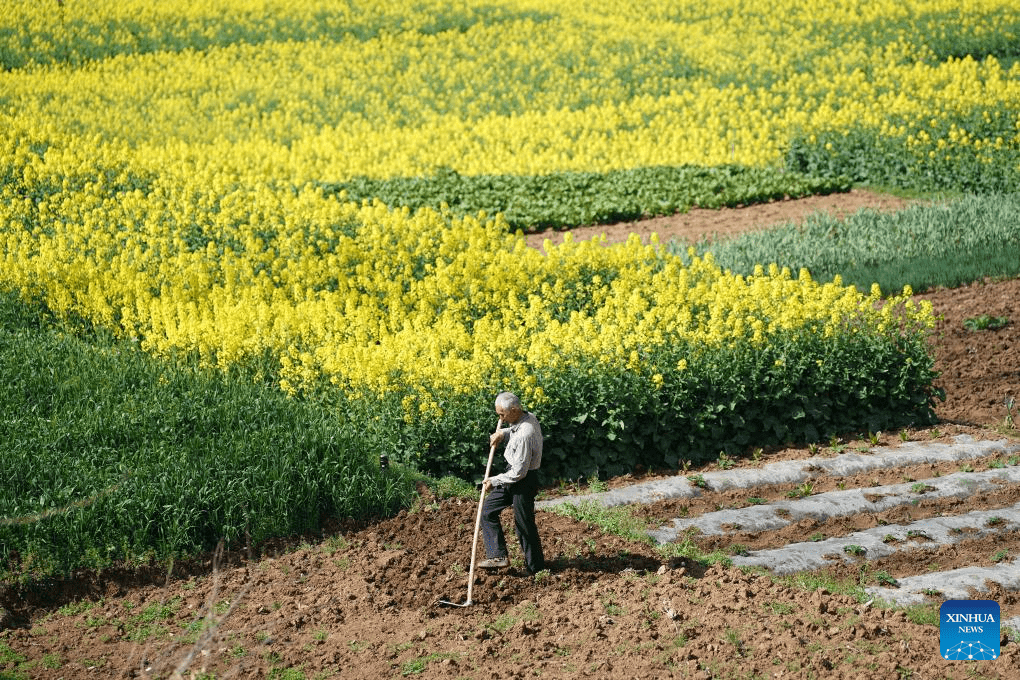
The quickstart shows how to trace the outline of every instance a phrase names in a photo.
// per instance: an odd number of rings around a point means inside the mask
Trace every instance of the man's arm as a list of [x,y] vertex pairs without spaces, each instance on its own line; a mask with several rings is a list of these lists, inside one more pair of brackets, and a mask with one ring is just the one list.
[[514,438],[507,442],[507,448],[505,455],[510,468],[507,472],[488,478],[492,486],[512,484],[524,478],[528,473],[530,466],[531,456],[530,439],[527,432],[522,427]]
[[496,446],[509,437],[510,432],[510,428],[506,428],[498,429],[490,435],[490,446]]

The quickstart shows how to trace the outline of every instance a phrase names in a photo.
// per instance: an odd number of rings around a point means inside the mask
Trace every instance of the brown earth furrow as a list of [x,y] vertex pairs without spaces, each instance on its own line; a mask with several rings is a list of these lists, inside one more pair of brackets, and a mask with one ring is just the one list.
[[[1020,486],[1009,486],[995,492],[964,498],[918,499],[918,503],[873,513],[869,512],[821,520],[805,518],[779,529],[762,532],[747,533],[737,530],[729,531],[723,536],[700,536],[694,531],[688,535],[705,551],[723,550],[736,545],[746,550],[763,550],[780,547],[792,543],[815,541],[882,526],[905,525],[918,520],[961,514],[961,508],[978,506],[985,510],[1000,508],[1011,508],[1020,502]],[[1016,526],[1009,533],[1016,536]],[[891,532],[894,537],[905,532]]]
[[[857,558],[847,564],[835,565],[827,572],[834,576],[842,577],[850,575],[858,576],[863,568],[871,572],[871,582],[877,584],[882,582],[875,574],[882,572],[896,578],[925,573],[946,571],[974,565],[990,566],[1020,556],[1020,537],[1014,529],[995,532],[978,538],[962,540],[956,543],[940,545],[921,540],[909,541],[916,545],[911,549],[898,551],[892,555],[873,559]],[[1014,602],[1018,599],[1015,593],[1009,600]]]
[[674,499],[635,506],[634,513],[652,523],[664,523],[675,517],[694,517],[726,508],[739,508],[757,504],[768,503],[799,497],[805,492],[814,494],[847,489],[877,487],[893,484],[923,482],[961,471],[984,471],[1020,463],[1020,457],[996,455],[959,463],[935,463],[898,468],[879,469],[858,475],[842,476],[819,474],[811,477],[806,488],[803,484],[788,484],[764,485],[749,489],[731,489],[721,492],[710,493],[706,492],[692,498]]

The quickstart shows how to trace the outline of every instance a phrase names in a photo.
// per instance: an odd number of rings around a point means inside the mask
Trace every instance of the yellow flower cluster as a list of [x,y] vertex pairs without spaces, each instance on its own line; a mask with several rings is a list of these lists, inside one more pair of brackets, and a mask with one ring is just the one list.
[[[661,347],[767,342],[775,332],[899,332],[901,323],[930,325],[931,309],[904,298],[877,304],[877,297],[766,267],[746,279],[720,271],[709,258],[686,265],[652,245],[567,242],[540,254],[507,232],[498,216],[462,218],[348,203],[314,189],[322,181],[417,175],[448,166],[463,174],[525,174],[665,165],[776,164],[793,135],[870,126],[897,138],[969,111],[1020,102],[1020,65],[1006,70],[996,60],[940,59],[917,38],[984,40],[1002,26],[1020,26],[1020,11],[1011,0],[878,0],[869,3],[732,0],[576,2],[572,0],[421,1],[410,8],[382,1],[226,0],[217,4],[115,0],[8,1],[0,7],[0,284],[44,301],[60,315],[83,317],[118,330],[158,355],[193,351],[209,364],[225,366],[271,357],[281,367],[284,390],[317,389],[325,379],[346,390],[401,393],[411,418],[440,412],[443,395],[518,384],[533,404],[544,400],[535,367],[553,370],[582,361],[640,372],[655,388],[687,359],[664,361]],[[969,130],[952,129],[941,144],[1015,146],[1020,130],[1004,139],[979,139]],[[922,32],[911,21],[919,15],[934,17]]]
[[[21,68],[0,69],[0,126],[36,130],[53,146],[115,147],[134,168],[188,177],[211,172],[242,180],[341,181],[357,176],[413,176],[446,166],[465,174],[537,174],[569,170],[595,171],[655,165],[767,165],[779,162],[792,136],[859,127],[913,130],[912,120],[953,120],[974,108],[1002,106],[1014,111],[1020,101],[1020,63],[1007,70],[997,60],[941,59],[930,45],[959,44],[960,55],[983,40],[1016,41],[1020,9],[1012,0],[879,0],[867,3],[742,0],[652,0],[646,3],[513,0],[491,3],[427,1],[406,9],[389,2],[230,0],[213,5],[139,0],[69,0],[54,6],[29,0],[13,0],[0,6],[0,60]],[[959,144],[1017,144],[1017,132],[1001,141],[960,138]]]
[[[662,385],[664,348],[766,342],[778,331],[837,334],[853,329],[869,333],[899,332],[898,324],[931,325],[931,309],[902,297],[879,305],[879,291],[865,297],[837,282],[822,285],[773,266],[745,278],[721,271],[708,256],[688,263],[636,238],[611,248],[596,240],[532,249],[499,218],[457,218],[432,211],[410,212],[347,202],[314,189],[276,192],[265,186],[205,188],[200,182],[151,177],[144,189],[129,186],[143,180],[126,172],[92,179],[82,176],[73,154],[39,156],[7,141],[6,153],[20,158],[22,181],[0,188],[2,285],[45,300],[58,314],[82,316],[138,339],[154,354],[197,353],[205,363],[224,367],[269,357],[279,364],[283,390],[321,389],[326,380],[351,393],[402,394],[408,418],[436,416],[444,397],[515,385],[536,406],[544,400],[538,374],[580,363],[640,373],[655,387]],[[910,309],[892,312],[903,301]]]

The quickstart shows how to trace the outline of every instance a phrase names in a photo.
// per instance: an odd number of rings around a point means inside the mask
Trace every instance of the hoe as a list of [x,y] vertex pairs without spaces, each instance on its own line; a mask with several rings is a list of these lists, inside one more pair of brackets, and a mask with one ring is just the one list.
[[[472,603],[472,592],[474,580],[474,573],[479,532],[483,503],[485,495],[485,488],[483,483],[479,501],[474,530],[468,579],[467,600],[461,604],[440,599],[436,604],[460,607],[469,607]],[[489,477],[491,467],[496,446],[492,445],[489,452],[485,473],[483,480]],[[497,423],[497,431],[502,424],[502,418]]]

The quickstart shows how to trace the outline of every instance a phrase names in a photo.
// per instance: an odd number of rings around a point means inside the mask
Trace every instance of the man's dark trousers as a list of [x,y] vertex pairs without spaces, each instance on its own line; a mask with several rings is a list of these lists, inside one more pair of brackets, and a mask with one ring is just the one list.
[[483,536],[488,556],[495,559],[504,558],[508,556],[506,543],[500,520],[500,513],[505,509],[512,506],[514,510],[515,529],[524,558],[526,569],[533,574],[546,568],[535,518],[534,502],[538,491],[538,470],[531,470],[525,477],[514,484],[492,488],[484,501],[481,520]]

